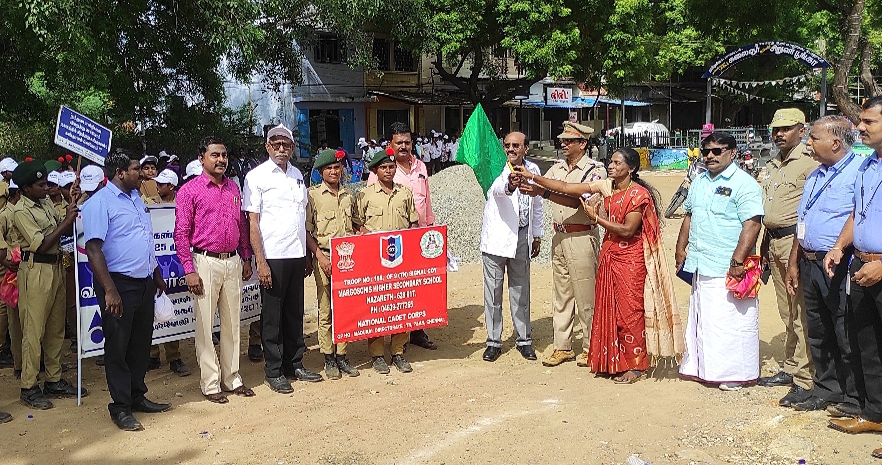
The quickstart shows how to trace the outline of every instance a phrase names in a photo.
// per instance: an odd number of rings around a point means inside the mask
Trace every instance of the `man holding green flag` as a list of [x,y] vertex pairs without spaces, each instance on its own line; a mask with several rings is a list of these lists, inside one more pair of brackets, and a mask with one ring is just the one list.
[[468,120],[462,136],[459,140],[459,145],[456,155],[456,160],[469,165],[473,170],[480,186],[481,186],[486,198],[488,190],[495,180],[502,172],[507,162],[507,157],[494,130],[480,104],[478,104]]

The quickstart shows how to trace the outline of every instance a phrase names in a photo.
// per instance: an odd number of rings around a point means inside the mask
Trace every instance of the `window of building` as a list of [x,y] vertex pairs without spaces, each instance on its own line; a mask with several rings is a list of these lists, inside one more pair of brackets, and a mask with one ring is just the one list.
[[390,62],[390,40],[388,39],[375,38],[373,42],[373,57],[377,64],[377,69],[381,71],[391,71]]
[[391,125],[396,122],[401,122],[409,125],[409,110],[405,109],[401,110],[381,110],[377,110],[377,129],[380,137],[388,137],[390,132]]
[[396,43],[394,49],[394,61],[395,71],[412,72],[416,71],[415,59],[413,53],[400,47],[398,43]]
[[346,59],[345,41],[336,35],[328,34],[324,34],[319,37],[315,46],[314,57],[316,62],[321,63],[343,63]]

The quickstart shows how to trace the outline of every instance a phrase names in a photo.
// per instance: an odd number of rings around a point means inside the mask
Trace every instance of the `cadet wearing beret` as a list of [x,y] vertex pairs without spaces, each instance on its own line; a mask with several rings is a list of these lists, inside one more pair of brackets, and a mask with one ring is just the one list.
[[[352,220],[362,233],[399,230],[414,227],[418,224],[419,217],[416,211],[412,193],[410,189],[393,181],[396,169],[396,164],[393,151],[390,147],[386,152],[380,152],[374,155],[369,164],[369,169],[377,175],[377,182],[361,190],[358,195],[356,212]],[[413,369],[403,356],[404,346],[409,340],[409,332],[391,335],[391,346],[392,362],[400,372],[409,372]],[[384,337],[368,338],[369,351],[372,358],[373,368],[378,372],[384,374],[389,373],[389,368],[384,359]],[[403,216],[398,212],[405,212]]]
[[[13,181],[20,186],[22,197],[13,210],[14,223],[22,237],[21,251],[22,259],[18,272],[19,305],[23,334],[22,357],[21,399],[29,408],[48,409],[53,407],[47,396],[64,397],[76,397],[76,388],[61,378],[61,353],[64,336],[65,312],[65,275],[62,265],[60,251],[60,238],[62,234],[72,234],[72,227],[77,215],[76,204],[69,204],[63,218],[47,198],[48,190],[46,167],[41,162],[31,161],[20,165],[13,171]],[[41,348],[46,372],[45,384],[42,391],[38,383],[37,376],[40,370]],[[88,393],[83,389],[84,396]]]
[[330,238],[354,235],[353,216],[356,204],[353,193],[341,185],[340,180],[343,173],[342,161],[346,155],[345,151],[322,150],[316,159],[313,167],[322,175],[322,183],[310,187],[307,192],[308,200],[306,210],[307,247],[314,256],[314,272],[319,310],[319,327],[318,334],[320,349],[325,359],[325,374],[330,379],[341,379],[341,371],[349,376],[358,376],[359,372],[346,359],[346,343],[334,344],[332,336],[332,318],[330,277],[332,273]]

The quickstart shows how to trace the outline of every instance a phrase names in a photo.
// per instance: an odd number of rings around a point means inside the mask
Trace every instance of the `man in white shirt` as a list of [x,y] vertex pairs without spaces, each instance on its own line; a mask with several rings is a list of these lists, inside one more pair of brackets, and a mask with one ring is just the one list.
[[427,173],[431,174],[428,168],[431,162],[432,156],[433,147],[430,141],[429,136],[420,141],[421,147],[421,161],[426,165],[427,169]]
[[304,278],[311,273],[311,265],[307,259],[305,214],[307,191],[302,175],[289,161],[295,148],[292,132],[280,124],[267,133],[266,149],[270,158],[246,174],[242,207],[249,215],[250,237],[261,287],[262,309],[261,315],[266,383],[273,391],[290,394],[294,390],[286,378],[304,381],[317,382],[323,379],[319,374],[305,369],[301,361],[305,350],[303,329],[304,307]]
[[[515,332],[517,349],[524,358],[535,361],[537,357],[532,347],[530,316],[530,260],[538,256],[543,232],[543,204],[540,198],[521,193],[518,188],[521,182],[527,182],[522,177],[512,173],[507,164],[488,191],[484,212],[480,247],[483,262],[485,321],[488,335],[483,359],[491,363],[500,357],[502,344],[502,304],[504,275],[507,269],[511,313]],[[527,149],[526,136],[518,131],[506,135],[504,146],[510,165],[523,165],[534,174],[541,174],[540,168],[535,164],[524,159]]]

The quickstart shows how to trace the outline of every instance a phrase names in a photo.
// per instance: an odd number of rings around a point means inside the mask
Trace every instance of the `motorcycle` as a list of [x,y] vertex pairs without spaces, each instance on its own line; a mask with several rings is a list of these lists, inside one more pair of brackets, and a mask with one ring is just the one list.
[[678,188],[664,214],[665,218],[672,218],[677,210],[685,201],[687,197],[689,188],[692,181],[707,170],[707,168],[705,164],[697,159],[691,161],[691,162],[687,171],[686,177]]

